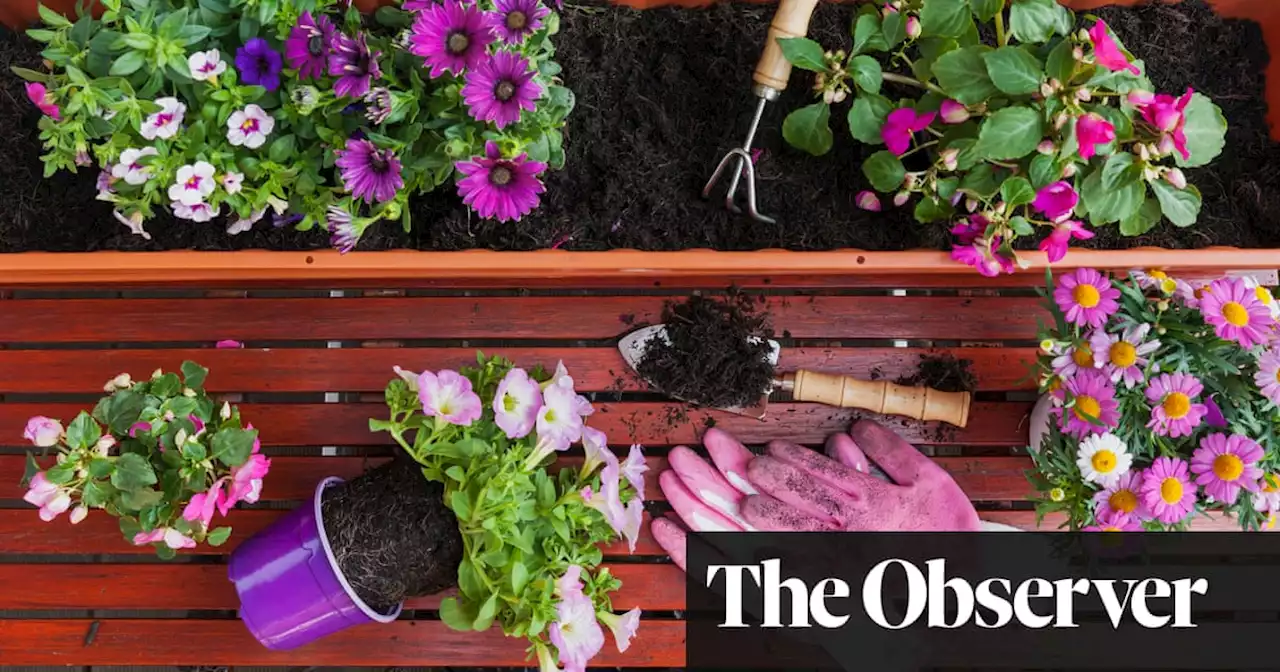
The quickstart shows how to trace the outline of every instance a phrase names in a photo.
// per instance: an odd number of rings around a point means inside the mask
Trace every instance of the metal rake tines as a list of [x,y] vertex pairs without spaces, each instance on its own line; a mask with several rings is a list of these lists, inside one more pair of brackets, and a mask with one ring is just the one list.
[[767,95],[761,95],[745,141],[742,147],[731,150],[722,159],[702,192],[703,199],[709,198],[711,192],[730,161],[736,157],[738,161],[725,198],[725,207],[736,214],[742,212],[736,204],[735,199],[740,180],[745,172],[747,181],[748,209],[750,216],[758,221],[773,224],[775,220],[760,213],[757,206],[754,166],[750,153],[751,147],[766,105],[769,99]]

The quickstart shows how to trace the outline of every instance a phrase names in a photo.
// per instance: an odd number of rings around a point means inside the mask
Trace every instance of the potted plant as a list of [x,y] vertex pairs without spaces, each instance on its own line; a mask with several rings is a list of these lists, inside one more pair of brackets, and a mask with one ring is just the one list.
[[1237,518],[1244,529],[1273,528],[1280,505],[1280,457],[1275,429],[1280,418],[1280,356],[1276,352],[1280,307],[1269,289],[1244,276],[1192,282],[1154,270],[1115,278],[1091,268],[1060,275],[1044,292],[1055,322],[1044,330],[1037,370],[1043,397],[1031,422],[1031,442],[1038,513],[1064,512],[1073,530],[1180,530],[1200,513],[1214,512]]
[[[71,524],[80,523],[95,508],[117,517],[125,539],[137,546],[152,544],[161,558],[173,558],[178,550],[192,548],[202,542],[218,547],[227,541],[233,528],[214,524],[239,502],[257,502],[271,460],[261,454],[256,429],[243,425],[238,409],[225,402],[220,407],[202,389],[209,370],[187,360],[178,374],[156,370],[147,381],[135,381],[125,372],[105,384],[106,395],[90,412],[82,412],[64,427],[62,421],[38,415],[29,419],[23,437],[42,449],[39,461],[30,452],[23,484],[29,488],[23,499],[40,509],[41,519],[51,521],[68,510]],[[56,451],[56,460],[42,468],[49,449]]]
[[[644,459],[637,445],[623,461],[610,452],[604,434],[584,424],[593,411],[561,364],[554,374],[517,368],[504,358],[478,355],[476,367],[417,373],[399,369],[384,391],[390,417],[370,420],[370,430],[389,432],[402,452],[400,461],[328,490],[333,478],[319,485],[314,506],[305,506],[240,546],[232,556],[230,574],[242,599],[241,617],[259,641],[272,648],[292,648],[359,621],[395,619],[403,599],[456,585],[459,593],[442,601],[439,615],[452,629],[484,631],[498,623],[508,636],[527,637],[541,666],[580,669],[604,645],[602,623],[613,631],[619,650],[625,650],[638,625],[639,609],[616,616],[608,597],[621,583],[599,566],[603,556],[598,544],[626,537],[633,548],[641,527]],[[581,468],[550,471],[555,455],[580,441],[588,454]]]

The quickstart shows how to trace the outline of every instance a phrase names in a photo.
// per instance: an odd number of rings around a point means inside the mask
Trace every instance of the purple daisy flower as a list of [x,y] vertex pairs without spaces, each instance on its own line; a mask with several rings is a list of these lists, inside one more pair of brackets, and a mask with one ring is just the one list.
[[424,58],[426,66],[431,68],[430,77],[439,78],[447,71],[455,75],[461,74],[465,69],[476,67],[487,59],[487,46],[496,39],[492,23],[483,11],[472,5],[464,5],[456,0],[445,0],[444,4],[435,5],[419,13],[411,29],[409,51]]
[[334,150],[337,157],[336,166],[341,169],[341,177],[345,191],[370,204],[392,200],[403,185],[401,174],[401,163],[390,149],[380,149],[372,142],[366,139],[357,139],[351,138],[347,140],[345,149]]
[[355,38],[339,34],[333,40],[328,66],[330,76],[340,77],[334,84],[334,94],[340,97],[360,98],[369,91],[372,80],[380,77],[381,73],[377,60],[382,52],[370,52],[365,37],[362,33]]
[[264,38],[252,38],[236,52],[235,63],[243,84],[263,86],[267,91],[276,91],[280,85],[279,75],[283,66],[282,55],[273,49]]
[[490,14],[494,30],[502,40],[510,44],[517,44],[542,27],[542,19],[551,12],[537,0],[495,0],[495,12]]
[[533,81],[534,73],[530,68],[527,60],[512,52],[498,51],[487,61],[472,69],[468,75],[461,93],[472,117],[479,121],[492,121],[499,130],[520,120],[521,109],[535,110],[534,102],[542,93],[541,87]]
[[299,19],[298,24],[291,32],[285,43],[285,58],[291,68],[296,69],[300,78],[318,79],[323,76],[327,68],[327,58],[337,30],[327,16],[321,15],[317,21],[310,12],[306,12]]
[[354,249],[362,235],[362,231],[353,220],[352,215],[340,207],[332,204],[327,210],[326,219],[326,226],[331,235],[330,245],[342,254],[346,254]]
[[545,190],[537,176],[547,168],[546,164],[529,160],[526,154],[521,154],[514,159],[503,159],[496,143],[491,141],[486,143],[486,156],[457,163],[455,168],[466,177],[458,181],[458,192],[466,204],[484,218],[496,217],[500,221],[518,220],[538,206],[540,193]]

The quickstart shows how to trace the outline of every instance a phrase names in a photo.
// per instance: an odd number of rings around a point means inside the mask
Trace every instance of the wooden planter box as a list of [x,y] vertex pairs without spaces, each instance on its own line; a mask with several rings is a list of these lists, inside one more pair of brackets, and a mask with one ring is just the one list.
[[[948,274],[970,272],[949,259],[947,252],[932,250],[873,252],[849,249],[824,252],[687,250],[678,252],[646,252],[631,250],[600,252],[537,251],[533,252],[500,252],[481,250],[450,252],[414,251],[355,252],[343,256],[331,251],[280,252],[255,250],[232,252],[167,251],[163,252],[22,253],[0,255],[0,286],[149,284],[154,283],[204,285],[257,281],[297,284],[340,281],[354,287],[393,280],[401,284],[470,283],[477,286],[536,285],[586,279],[628,285],[702,278],[787,279],[792,283],[837,284],[836,279],[860,276],[932,277],[926,283],[942,287]],[[1118,250],[1073,250],[1055,269],[1085,266],[1113,269],[1157,267],[1201,273],[1248,269],[1280,268],[1280,249],[1209,248],[1192,250],[1149,248]],[[1269,44],[1280,44],[1280,3],[1275,0],[1208,0],[1221,15],[1258,21]],[[1030,269],[989,281],[992,287],[1041,284],[1047,263],[1042,253],[1025,253]],[[8,0],[0,3],[0,23],[20,28],[37,20],[36,0]],[[1273,136],[1280,136],[1280,58],[1272,58],[1268,70],[1268,90]],[[615,0],[621,4],[641,8],[669,5],[703,7],[714,0]],[[1140,4],[1148,0],[1059,0],[1077,11],[1118,4]],[[70,14],[77,0],[45,0],[46,5]],[[356,0],[366,11],[391,0]]]

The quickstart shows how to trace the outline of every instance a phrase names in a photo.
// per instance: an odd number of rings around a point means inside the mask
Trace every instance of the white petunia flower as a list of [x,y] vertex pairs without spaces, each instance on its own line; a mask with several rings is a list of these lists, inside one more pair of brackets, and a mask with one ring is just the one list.
[[275,120],[259,106],[250,103],[244,110],[233,112],[227,122],[228,129],[227,136],[228,141],[234,146],[243,146],[253,149],[261,147],[274,128]]
[[176,217],[196,222],[207,222],[220,213],[220,206],[216,209],[208,204],[201,202],[191,205],[187,205],[176,201],[170,205]]
[[193,206],[204,201],[214,190],[216,185],[213,177],[215,169],[212,165],[204,161],[199,161],[194,164],[183,166],[177,172],[175,183],[170,186],[168,193],[171,200],[189,206]]
[[191,77],[196,80],[212,82],[216,81],[216,77],[226,71],[228,65],[221,60],[220,52],[215,48],[207,51],[194,53],[189,57],[188,62]]
[[140,163],[142,158],[148,156],[154,156],[158,154],[157,150],[151,146],[140,149],[127,149],[123,151],[117,163],[112,167],[111,174],[114,178],[121,179],[131,185],[140,185],[146,183],[151,177],[150,167]]
[[157,138],[166,139],[172,138],[180,129],[186,110],[186,106],[175,98],[171,97],[166,97],[153,101],[161,106],[161,110],[149,116],[142,124],[140,131],[141,135],[149,141]]

